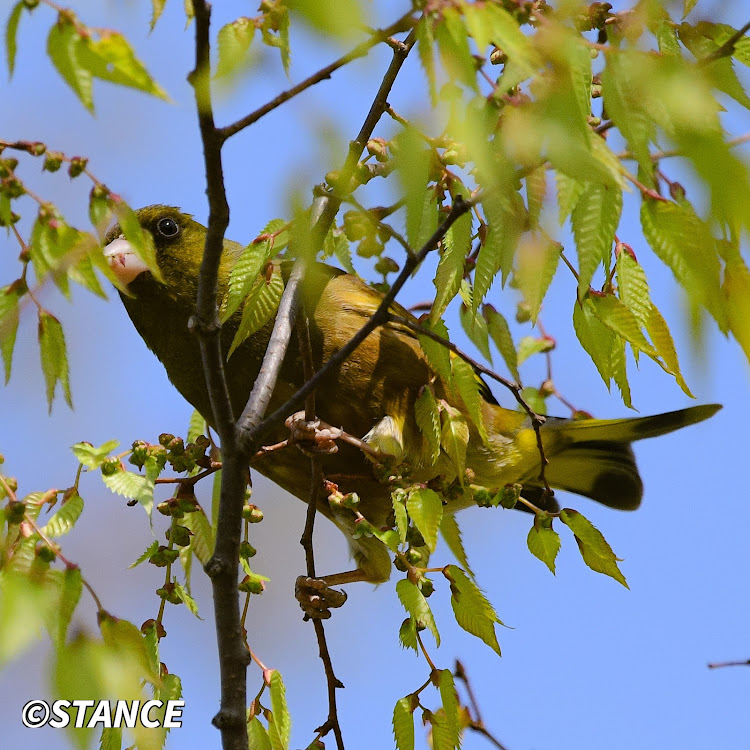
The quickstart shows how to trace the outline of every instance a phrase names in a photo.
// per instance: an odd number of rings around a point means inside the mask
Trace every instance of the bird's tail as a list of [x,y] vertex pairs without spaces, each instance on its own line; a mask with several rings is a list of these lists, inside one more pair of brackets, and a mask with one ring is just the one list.
[[[632,511],[639,506],[644,490],[630,442],[663,435],[686,426],[700,422],[714,415],[722,406],[715,404],[709,404],[647,417],[606,420],[549,420],[543,428],[544,442],[561,447],[552,453],[545,473],[550,486],[586,496],[610,507]],[[559,430],[559,435],[553,436]]]

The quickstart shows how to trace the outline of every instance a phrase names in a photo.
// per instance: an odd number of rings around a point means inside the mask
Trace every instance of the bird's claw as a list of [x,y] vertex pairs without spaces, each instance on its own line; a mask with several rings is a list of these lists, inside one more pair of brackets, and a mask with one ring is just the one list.
[[336,440],[342,437],[343,432],[340,428],[332,427],[318,418],[310,421],[306,420],[304,411],[300,411],[288,417],[285,423],[291,434],[289,440],[290,444],[295,444],[304,453],[308,455],[317,453],[330,454],[338,451]]
[[345,592],[330,587],[325,579],[300,576],[296,579],[295,588],[295,596],[305,614],[305,619],[328,619],[331,615],[330,609],[340,607],[345,603],[347,596]]

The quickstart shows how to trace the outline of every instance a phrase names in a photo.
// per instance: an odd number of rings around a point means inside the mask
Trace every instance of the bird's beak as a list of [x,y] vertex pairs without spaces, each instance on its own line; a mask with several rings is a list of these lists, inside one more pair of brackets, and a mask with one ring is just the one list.
[[104,254],[108,261],[116,277],[126,286],[144,271],[149,271],[148,267],[136,253],[132,245],[122,235],[104,247]]

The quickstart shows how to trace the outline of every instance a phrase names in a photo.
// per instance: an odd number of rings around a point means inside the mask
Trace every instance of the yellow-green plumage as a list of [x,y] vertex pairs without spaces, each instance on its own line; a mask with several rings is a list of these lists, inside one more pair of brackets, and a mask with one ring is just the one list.
[[[374,447],[397,455],[399,445],[416,481],[426,481],[443,474],[449,482],[456,477],[456,467],[443,450],[433,466],[429,447],[417,425],[414,405],[424,386],[431,381],[437,396],[464,413],[464,403],[432,372],[412,330],[394,323],[377,329],[317,390],[318,417],[358,437],[366,436]],[[187,323],[194,309],[205,228],[174,207],[152,206],[137,211],[141,225],[153,235],[164,285],[144,271],[127,286],[132,296],[121,295],[125,306],[140,335],[164,365],[171,381],[188,401],[212,423],[197,339],[187,331]],[[612,420],[548,420],[542,429],[545,451],[550,463],[545,474],[551,486],[582,494],[614,508],[633,509],[639,505],[643,489],[629,443],[642,438],[654,437],[710,417],[719,407],[708,405],[650,417]],[[472,423],[465,465],[473,472],[473,483],[493,488],[519,481],[530,494],[537,489],[540,461],[535,435],[525,414],[498,406],[487,391],[480,407],[489,439],[485,443]],[[310,331],[314,362],[317,369],[351,338],[380,304],[381,295],[357,278],[322,264],[315,264],[305,280],[306,307],[311,312]],[[342,492],[356,491],[361,499],[360,512],[377,527],[386,525],[391,511],[390,488],[374,479],[371,463],[359,449],[342,443],[339,452],[321,457],[324,473],[338,483]],[[272,320],[238,347],[225,365],[235,416],[243,409],[261,364],[272,326]],[[348,533],[355,560],[367,580],[378,582],[388,578],[391,566],[386,548],[376,538],[351,539],[354,518],[349,510],[337,515],[323,498],[318,509]],[[296,449],[276,451],[256,461],[254,468],[302,500],[308,499],[310,476],[306,458]],[[277,408],[303,384],[303,377],[296,336],[292,338],[269,409]],[[227,293],[230,269],[241,251],[241,245],[226,240],[219,277],[219,298]],[[222,346],[228,351],[242,315],[238,310],[222,328]],[[174,220],[180,231],[173,237],[162,237],[156,225],[164,216]],[[282,441],[288,434],[283,426],[265,437],[267,443]],[[448,508],[455,511],[464,505],[458,500]],[[281,264],[282,275],[288,274],[289,266]],[[118,236],[120,228],[114,227],[109,236]],[[399,316],[410,314],[396,305]]]

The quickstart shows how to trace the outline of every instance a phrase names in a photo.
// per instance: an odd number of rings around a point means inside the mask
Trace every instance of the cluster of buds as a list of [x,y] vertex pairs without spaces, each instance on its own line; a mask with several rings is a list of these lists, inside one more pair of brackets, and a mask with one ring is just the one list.
[[164,432],[159,438],[159,444],[155,445],[140,441],[135,441],[132,445],[132,450],[128,461],[138,468],[142,468],[149,458],[156,458],[163,465],[168,462],[176,472],[192,472],[196,467],[207,468],[211,467],[211,460],[206,454],[206,450],[211,446],[208,438],[202,435],[198,436],[195,441],[185,445],[183,439]]
[[518,483],[508,484],[498,490],[493,490],[483,487],[473,487],[473,498],[476,504],[480,507],[496,507],[501,506],[507,509],[511,509],[515,507],[521,494],[522,485]]
[[181,483],[178,488],[176,495],[158,504],[156,509],[162,514],[174,518],[182,518],[187,513],[196,512],[199,508],[194,490],[194,486],[190,483]]

